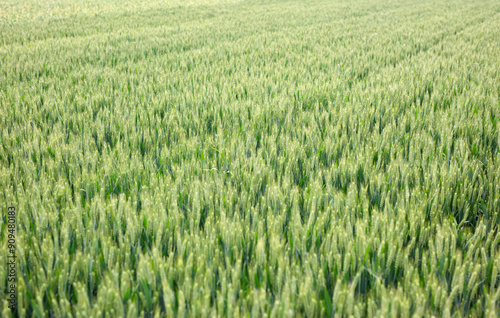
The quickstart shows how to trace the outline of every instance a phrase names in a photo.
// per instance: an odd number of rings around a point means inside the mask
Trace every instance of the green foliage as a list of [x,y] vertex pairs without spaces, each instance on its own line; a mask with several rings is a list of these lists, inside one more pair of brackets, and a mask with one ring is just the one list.
[[[500,163],[500,73],[500,3],[493,1],[307,1],[155,1],[127,0],[128,7],[116,1],[8,1],[0,6],[0,189],[2,212],[11,204],[17,208],[18,316],[97,317],[175,316],[280,317],[497,316],[500,311]],[[6,218],[0,218],[0,243],[6,247]],[[0,291],[3,316],[8,312],[4,287]],[[7,249],[0,248],[0,262],[7,263]],[[6,271],[0,271],[0,284],[7,286]]]

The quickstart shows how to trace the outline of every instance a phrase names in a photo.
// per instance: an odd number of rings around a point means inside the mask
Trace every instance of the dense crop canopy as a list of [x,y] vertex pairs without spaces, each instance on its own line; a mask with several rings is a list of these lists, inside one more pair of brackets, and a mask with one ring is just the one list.
[[[496,1],[399,0],[395,1],[169,1],[113,0],[55,1],[9,0],[0,5],[0,189],[2,216],[0,222],[0,264],[7,263],[7,205],[17,207],[17,295],[19,316],[93,317],[178,316],[274,317],[381,316],[497,316],[500,311],[500,153],[500,3]],[[0,287],[1,317],[9,316],[6,290]],[[7,286],[7,272],[1,268],[0,284]]]

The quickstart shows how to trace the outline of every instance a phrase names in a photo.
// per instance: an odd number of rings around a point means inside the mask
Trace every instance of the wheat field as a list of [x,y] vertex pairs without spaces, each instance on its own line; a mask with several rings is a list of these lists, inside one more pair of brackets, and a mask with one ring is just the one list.
[[0,311],[2,317],[475,317],[500,316],[500,146],[500,2],[492,0],[464,1],[435,0],[312,0],[308,1],[258,0],[125,0],[5,0],[0,7],[0,263],[8,263],[11,232],[7,209],[15,206],[16,308],[9,308],[9,270],[0,264]]

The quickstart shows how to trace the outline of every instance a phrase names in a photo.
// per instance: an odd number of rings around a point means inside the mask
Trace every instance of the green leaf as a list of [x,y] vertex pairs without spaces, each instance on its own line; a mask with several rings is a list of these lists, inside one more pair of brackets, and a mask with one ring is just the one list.
[[152,310],[152,306],[151,293],[149,285],[145,280],[142,280],[142,288],[143,286],[144,293],[146,300],[147,307],[150,311]]
[[326,287],[324,289],[324,303],[327,316],[328,317],[333,317],[334,315],[334,311],[331,299],[331,297]]

